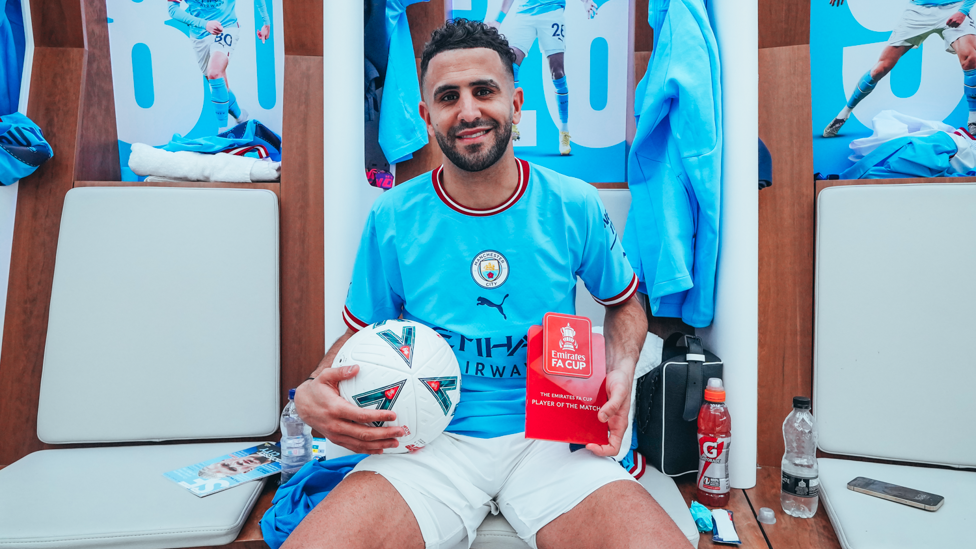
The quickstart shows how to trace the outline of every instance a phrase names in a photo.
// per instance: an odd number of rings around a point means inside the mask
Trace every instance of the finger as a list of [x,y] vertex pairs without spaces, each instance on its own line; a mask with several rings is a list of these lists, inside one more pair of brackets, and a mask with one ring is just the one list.
[[599,421],[606,423],[612,417],[617,414],[623,404],[624,400],[623,391],[616,391],[603,406],[600,410],[598,416]]
[[364,409],[353,405],[343,399],[334,403],[334,408],[330,411],[330,415],[337,419],[344,420],[360,424],[367,424],[377,422],[386,422],[395,421],[397,416],[395,412],[387,410]]
[[315,381],[320,381],[324,383],[330,383],[335,384],[340,381],[354,377],[359,371],[359,365],[351,365],[337,368],[326,368],[316,376]]
[[328,438],[334,443],[350,450],[356,453],[362,453],[377,454],[382,453],[384,449],[397,447],[398,443],[394,440],[392,441],[373,441],[365,442],[352,437],[343,435],[331,434]]
[[338,421],[330,425],[330,432],[350,437],[362,442],[395,442],[397,438],[405,435],[403,428],[401,426],[389,427],[376,427],[363,425],[346,421]]
[[604,457],[610,457],[614,456],[618,453],[619,447],[615,448],[611,445],[598,445],[594,443],[590,443],[586,445],[586,449],[599,456]]

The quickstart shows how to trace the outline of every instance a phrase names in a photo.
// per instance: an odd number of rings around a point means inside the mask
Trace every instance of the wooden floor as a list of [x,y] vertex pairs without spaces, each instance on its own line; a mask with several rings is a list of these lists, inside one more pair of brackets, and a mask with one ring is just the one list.
[[[821,505],[813,519],[798,519],[785,514],[780,507],[780,469],[767,467],[757,470],[757,486],[748,490],[733,490],[728,509],[732,511],[734,524],[742,542],[741,549],[841,549],[826,512]],[[690,505],[695,493],[695,480],[693,475],[675,479],[686,501]],[[775,512],[776,523],[772,525],[760,524],[755,517],[761,507],[768,507]],[[727,548],[731,545],[713,544],[710,533],[703,533],[698,544],[698,549]]]

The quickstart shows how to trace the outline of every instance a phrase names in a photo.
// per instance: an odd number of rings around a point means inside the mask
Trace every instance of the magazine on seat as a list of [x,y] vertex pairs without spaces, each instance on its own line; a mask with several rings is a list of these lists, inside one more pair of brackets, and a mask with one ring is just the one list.
[[280,446],[271,442],[262,444],[184,467],[164,474],[163,475],[200,498],[231,488],[240,484],[269,476],[281,472],[280,455]]

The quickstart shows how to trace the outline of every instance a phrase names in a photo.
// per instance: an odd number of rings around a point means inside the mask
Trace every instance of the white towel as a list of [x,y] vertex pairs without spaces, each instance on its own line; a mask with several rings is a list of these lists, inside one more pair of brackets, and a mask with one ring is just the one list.
[[186,151],[172,152],[161,150],[142,143],[133,143],[128,167],[139,176],[154,176],[173,180],[188,181],[212,181],[241,183],[265,181],[274,181],[280,179],[280,162],[275,162],[221,153],[207,154]]

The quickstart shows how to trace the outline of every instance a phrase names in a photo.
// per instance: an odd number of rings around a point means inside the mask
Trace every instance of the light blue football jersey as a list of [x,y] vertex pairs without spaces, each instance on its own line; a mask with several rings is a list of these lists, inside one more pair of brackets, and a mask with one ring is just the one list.
[[487,210],[472,210],[457,203],[443,190],[440,168],[393,188],[375,201],[364,229],[343,314],[346,324],[355,331],[373,323],[402,316],[432,327],[448,341],[457,356],[462,374],[461,400],[447,431],[486,439],[525,431],[526,341],[529,326],[541,325],[545,312],[574,313],[577,275],[599,302],[609,306],[621,303],[635,294],[638,280],[625,256],[619,237],[594,187],[581,181],[517,159],[520,177],[518,189],[501,205]]
[[960,3],[961,5],[958,11],[968,15],[976,3],[976,0],[965,0],[964,3],[959,0],[912,0],[913,4],[921,6],[943,6]]
[[560,9],[564,9],[566,4],[566,0],[526,0],[517,12],[521,14],[536,15],[547,13]]
[[[187,5],[186,12],[192,16],[207,21],[219,21],[223,27],[228,27],[233,25],[237,25],[237,17],[235,9],[236,5],[236,0],[187,0]],[[209,34],[205,28],[191,26],[190,31],[194,38],[198,39],[203,38]],[[178,3],[178,0],[171,0],[169,1]]]

